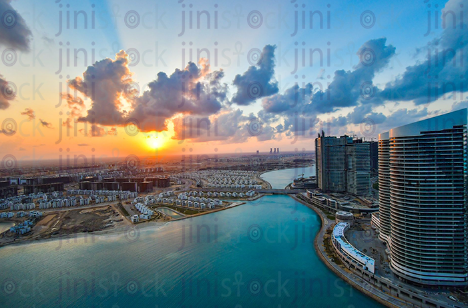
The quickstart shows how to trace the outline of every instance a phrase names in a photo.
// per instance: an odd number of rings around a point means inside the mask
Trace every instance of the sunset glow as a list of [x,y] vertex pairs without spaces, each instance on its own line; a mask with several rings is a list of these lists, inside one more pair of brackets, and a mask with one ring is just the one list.
[[164,146],[166,142],[164,139],[164,137],[149,137],[147,140],[148,146],[152,149],[160,149]]
[[255,307],[430,307],[468,307],[468,81],[468,0],[362,1],[233,0],[165,1],[141,0],[0,0],[0,258],[2,262],[0,285],[0,308],[123,307]]
[[[283,151],[312,150],[313,138],[323,131],[328,135],[351,135],[376,140],[380,131],[464,107],[467,83],[456,78],[466,76],[466,69],[449,63],[466,63],[462,45],[450,46],[451,42],[464,41],[464,32],[457,28],[442,29],[436,14],[421,14],[421,10],[433,10],[420,2],[404,9],[418,18],[420,28],[412,27],[416,19],[391,20],[384,3],[374,3],[347,22],[340,3],[316,3],[313,8],[301,3],[300,13],[295,3],[285,4],[280,18],[273,12],[262,12],[259,7],[270,8],[284,3],[243,3],[243,14],[237,14],[237,3],[201,2],[187,10],[180,4],[161,3],[158,9],[162,17],[153,24],[143,16],[147,2],[98,1],[92,6],[86,1],[63,6],[63,1],[45,1],[41,8],[44,16],[50,12],[55,14],[36,23],[30,10],[35,0],[11,1],[0,0],[21,17],[0,43],[0,53],[3,61],[0,73],[0,108],[4,115],[0,122],[0,156],[13,155],[17,161],[32,159],[57,159],[66,151],[72,155],[89,155],[90,148],[97,157],[145,155],[154,150],[163,150],[165,154],[181,154],[185,149],[197,154],[269,152],[270,148],[282,147]],[[460,0],[438,2],[440,12],[461,9]],[[453,59],[426,60],[442,49],[453,50]],[[425,71],[439,62],[433,93],[425,88],[434,81]],[[109,8],[114,5],[127,14],[114,16]],[[434,38],[447,45],[433,49],[431,43]],[[307,20],[313,11],[324,20]],[[401,33],[412,35],[415,39],[400,37]],[[203,11],[199,21],[190,19]],[[414,85],[415,90],[405,88],[406,84]],[[393,23],[399,27],[384,27]]]

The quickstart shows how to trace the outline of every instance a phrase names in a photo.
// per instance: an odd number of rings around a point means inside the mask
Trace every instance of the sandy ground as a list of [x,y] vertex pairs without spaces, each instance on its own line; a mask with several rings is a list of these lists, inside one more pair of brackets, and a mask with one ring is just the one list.
[[[20,236],[13,234],[8,231],[0,234],[0,246],[19,243],[36,240],[50,239],[71,236],[81,233],[100,232],[112,232],[119,228],[127,226],[130,224],[117,209],[114,205],[105,205],[107,206],[93,208],[69,210],[67,211],[47,212],[34,226],[31,232],[26,235]],[[14,222],[20,222],[17,218]],[[24,217],[22,221],[27,220]]]
[[[131,223],[127,217],[121,212],[116,204],[106,205],[98,207],[52,211],[45,212],[43,217],[36,222],[31,232],[21,236],[13,234],[8,231],[0,234],[0,247],[15,244],[25,244],[38,241],[58,239],[68,239],[91,236],[92,240],[97,236],[108,234],[128,233],[130,230],[163,225],[172,220],[179,220],[212,213],[224,210],[244,204],[247,201],[256,200],[264,195],[260,194],[252,198],[244,198],[236,200],[232,200],[229,205],[211,210],[201,211],[198,214],[188,215],[176,219],[164,218],[156,218],[149,221],[142,221],[136,225]],[[19,223],[24,221],[28,218],[19,218],[7,219],[1,220],[7,223]],[[132,206],[124,203],[124,207],[127,211],[131,210]],[[178,207],[173,207],[176,211]]]

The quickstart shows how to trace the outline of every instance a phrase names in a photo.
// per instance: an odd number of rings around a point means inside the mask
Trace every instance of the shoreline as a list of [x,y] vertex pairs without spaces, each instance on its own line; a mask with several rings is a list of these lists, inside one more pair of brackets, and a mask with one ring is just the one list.
[[255,197],[244,200],[239,200],[234,202],[233,201],[231,205],[211,211],[203,212],[195,214],[188,216],[180,217],[182,218],[173,219],[168,222],[177,221],[178,221],[191,218],[210,214],[215,213],[233,208],[244,204],[248,202],[254,201],[259,199],[266,195],[267,194],[257,194]]
[[52,241],[60,241],[64,240],[70,242],[73,240],[78,241],[81,239],[90,239],[90,243],[96,241],[96,238],[104,235],[113,236],[125,235],[129,232],[133,232],[135,229],[140,230],[155,227],[158,229],[170,223],[187,219],[219,212],[239,206],[249,202],[257,200],[266,195],[264,194],[259,194],[254,197],[244,200],[234,201],[231,205],[211,211],[203,212],[166,221],[151,221],[134,224],[130,223],[125,217],[123,222],[116,226],[102,230],[90,232],[82,232],[52,236],[48,238],[44,238],[26,239],[7,243],[0,245],[0,249],[4,247],[26,245]]
[[337,268],[332,264],[330,262],[326,256],[324,256],[322,251],[319,247],[319,239],[323,239],[323,234],[326,230],[325,226],[329,226],[328,220],[325,216],[320,210],[309,204],[301,200],[293,195],[287,195],[296,201],[311,209],[319,216],[321,221],[321,225],[320,229],[317,233],[314,240],[314,249],[317,255],[322,262],[333,272],[340,278],[347,283],[360,292],[387,307],[393,308],[398,307],[406,307],[406,305],[399,306],[384,299],[376,294],[382,293],[381,291],[371,285],[367,284],[368,290],[359,284],[355,281],[349,278],[345,275]]
[[36,239],[32,239],[21,241],[8,243],[1,246],[0,245],[0,249],[6,247],[27,245],[44,243],[54,241],[60,241],[64,240],[70,243],[73,241],[77,242],[82,239],[85,239],[85,242],[91,242],[89,243],[97,242],[96,239],[103,236],[125,236],[127,232],[132,232],[135,228],[139,230],[146,229],[151,227],[155,227],[158,229],[166,225],[172,221],[161,222],[163,221],[153,221],[142,225],[125,225],[118,226],[104,230],[89,232],[82,232],[62,235],[48,238]]
[[[215,213],[229,209],[230,209],[259,199],[268,194],[258,194],[251,198],[233,201],[231,205],[211,211],[203,212],[178,218],[174,218],[167,221],[155,221],[143,222],[136,224],[131,223],[120,211],[119,207],[115,207],[118,212],[124,217],[124,220],[117,225],[103,230],[88,232],[81,232],[51,236],[48,238],[31,238],[22,240],[21,238],[17,241],[1,244],[0,249],[4,247],[11,246],[25,245],[57,240],[59,241],[64,240],[69,242],[73,240],[77,241],[84,238],[90,238],[92,242],[97,237],[107,235],[124,235],[128,232],[132,232],[135,228],[140,229],[156,226],[154,224],[161,224],[163,226],[169,223],[182,220]],[[268,185],[271,188],[271,183],[260,177],[265,173],[283,170],[301,168],[306,168],[314,165],[305,164],[300,166],[296,166],[292,168],[281,168],[262,172],[258,175],[259,179],[268,184]],[[109,206],[114,206],[116,205],[109,204]]]
[[[297,166],[290,168],[291,167],[284,168],[274,169],[276,170],[263,171],[259,174],[259,178],[263,181],[268,184],[269,188],[267,189],[272,189],[271,183],[260,177],[266,173],[279,171],[284,170],[302,168],[306,168],[315,166],[315,163],[312,164],[306,164]],[[290,185],[292,183],[289,183],[286,187]]]

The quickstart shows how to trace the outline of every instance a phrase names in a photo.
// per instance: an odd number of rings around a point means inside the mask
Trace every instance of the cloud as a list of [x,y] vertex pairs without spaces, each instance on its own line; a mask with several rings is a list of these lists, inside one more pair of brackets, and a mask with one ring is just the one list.
[[375,124],[379,124],[383,123],[386,119],[387,118],[384,114],[380,113],[372,112],[372,106],[370,105],[362,105],[355,107],[352,112],[347,115],[348,122],[351,124],[361,124],[367,122],[365,121],[369,121]]
[[468,101],[459,101],[461,102],[457,102],[452,105],[452,107],[451,111],[454,111],[466,108],[468,108]]
[[1,129],[0,132],[0,134],[2,134],[10,136],[15,134],[17,132],[11,129]]
[[53,127],[51,123],[49,122],[47,122],[41,119],[39,119],[41,125],[44,127],[51,129],[53,129]]
[[322,68],[319,72],[316,78],[322,80],[324,80],[325,69]]
[[313,88],[312,84],[308,83],[304,87],[300,87],[296,84],[288,89],[282,94],[278,94],[262,99],[262,105],[265,112],[275,114],[283,114],[281,115],[297,113],[306,114],[310,114],[315,112],[314,108],[312,108],[312,101]]
[[[227,99],[228,89],[223,80],[224,74],[222,70],[212,71],[206,60],[202,59],[198,65],[190,62],[184,69],[176,69],[169,75],[163,72],[159,72],[156,79],[148,84],[148,90],[140,94],[139,88],[132,79],[132,74],[128,67],[128,55],[123,51],[119,52],[114,60],[104,59],[87,68],[82,77],[77,77],[69,82],[70,87],[76,90],[93,101],[87,111],[83,100],[69,95],[64,95],[73,117],[78,117],[79,121],[92,123],[90,131],[80,130],[83,134],[98,137],[117,134],[117,127],[133,123],[143,132],[168,130],[168,123],[173,121],[175,134],[172,138],[180,141],[203,142],[240,143],[255,137],[259,142],[268,140],[313,135],[325,126],[344,133],[353,126],[371,123],[384,129],[427,116],[427,110],[413,110],[401,109],[388,116],[373,109],[384,104],[384,98],[381,92],[373,83],[374,76],[388,66],[391,59],[395,54],[395,47],[388,45],[385,37],[366,41],[357,52],[361,60],[351,71],[337,70],[332,81],[327,88],[316,88],[310,83],[300,86],[296,84],[279,94],[274,76],[274,46],[269,45],[265,46],[258,64],[251,67],[241,75],[236,76],[233,83],[237,89],[231,102]],[[251,114],[247,115],[240,109],[233,108],[233,103],[240,105],[249,105],[258,98],[262,98],[262,108],[257,115]],[[247,96],[245,91],[251,81],[258,81],[262,87],[260,96],[254,97]],[[354,108],[346,116],[331,117],[324,123],[319,116],[350,107]]]
[[424,118],[430,115],[427,108],[419,109],[411,109],[403,108],[397,110],[388,116],[384,122],[378,126],[378,132],[384,132],[390,129],[394,128],[422,120]]
[[32,35],[32,34],[21,15],[10,5],[11,0],[0,0],[0,11],[2,15],[0,17],[0,44],[13,48],[24,51],[29,51],[29,45]]
[[106,130],[102,127],[93,124],[91,127],[90,131],[90,135],[93,137],[101,137],[106,135]]
[[[202,59],[199,66],[191,62],[182,70],[177,69],[169,76],[163,72],[159,72],[156,79],[148,84],[149,89],[139,96],[138,85],[133,82],[128,65],[128,56],[124,51],[120,51],[116,56],[115,60],[105,59],[97,62],[86,70],[82,77],[77,77],[69,82],[69,86],[92,100],[91,108],[87,110],[86,116],[79,116],[78,121],[105,126],[124,126],[130,123],[134,124],[143,132],[167,130],[167,123],[175,116],[179,114],[198,116],[207,116],[218,113],[227,101],[227,85],[220,82],[224,76],[223,70],[211,71],[207,61]],[[67,102],[74,115],[80,114],[84,105],[82,101],[66,95]],[[127,111],[123,106],[127,103]],[[110,133],[115,134],[116,130]]]
[[234,143],[247,140],[247,136],[241,136],[242,124],[248,119],[243,115],[243,111],[239,109],[233,109],[229,110],[223,110],[218,114],[210,117],[190,116],[184,116],[173,119],[175,135],[171,139],[180,140],[189,140],[192,142],[227,141]]
[[341,116],[336,117],[332,117],[324,121],[319,121],[321,122],[316,123],[315,127],[311,127],[311,136],[314,136],[324,130],[326,135],[337,135],[339,136],[347,134],[349,135],[348,125],[348,121],[347,117]]
[[27,116],[29,121],[30,121],[36,118],[34,112],[31,108],[25,108],[25,111],[20,113],[22,114],[20,115],[24,115]]
[[125,124],[125,111],[122,111],[123,103],[122,98],[130,99],[133,92],[130,91],[132,82],[131,73],[127,66],[128,62],[127,54],[121,50],[116,56],[115,60],[107,58],[97,62],[87,68],[82,77],[77,77],[69,81],[68,85],[93,101],[91,107],[87,112],[86,116],[78,118],[78,121],[89,122],[95,124],[108,125]]
[[259,112],[259,116],[262,121],[266,123],[283,122],[277,129],[278,132],[284,132],[287,136],[291,136],[294,134],[302,134],[317,122],[317,112],[314,110],[312,101],[313,91],[312,85],[310,83],[301,88],[297,84],[289,88],[282,94],[277,94],[263,99],[262,104],[263,110]]
[[381,95],[385,100],[400,101],[413,101],[417,105],[430,103],[442,97],[445,99],[448,93],[457,92],[464,92],[468,90],[468,72],[466,64],[468,61],[468,52],[466,49],[468,42],[467,19],[461,20],[458,16],[468,16],[468,6],[465,0],[451,0],[446,3],[441,15],[447,14],[446,25],[441,35],[430,42],[423,48],[419,49],[427,52],[426,60],[406,68],[405,72],[394,81],[387,83]]
[[326,89],[316,88],[310,83],[300,86],[296,84],[280,93],[262,99],[263,110],[259,114],[260,118],[267,123],[282,123],[276,126],[276,131],[284,133],[287,137],[300,136],[306,136],[306,131],[313,135],[318,125],[322,125],[319,116],[323,114],[330,113],[348,107],[355,107],[352,113],[345,117],[332,118],[328,125],[345,126],[350,123],[355,124],[362,123],[368,116],[372,116],[380,123],[386,119],[382,113],[376,113],[371,110],[375,107],[383,104],[383,100],[378,98],[378,89],[373,85],[372,81],[376,74],[388,65],[390,60],[395,54],[395,47],[386,44],[386,38],[368,40],[360,48],[357,53],[361,61],[351,71],[337,70],[333,80]]
[[427,108],[419,109],[409,109],[405,108],[399,109],[388,115],[384,115],[381,113],[370,112],[371,108],[366,105],[354,107],[354,110],[345,116],[332,117],[321,123],[313,129],[318,132],[324,130],[327,135],[343,135],[343,134],[363,136],[367,138],[376,137],[380,133],[385,132],[391,129],[421,120],[431,115]]
[[109,135],[116,136],[117,134],[117,128],[113,127],[115,128],[110,128],[112,129],[108,130],[107,134]]
[[68,94],[62,94],[62,98],[66,100],[67,101],[67,105],[70,110],[68,118],[63,122],[63,126],[68,126],[66,127],[72,128],[72,127],[71,123],[74,122],[82,116],[82,112],[84,111],[85,107],[84,101],[79,97],[73,97],[72,95]]
[[90,129],[88,131],[86,128],[78,130],[79,132],[85,136],[98,137],[103,137],[109,135],[116,135],[116,128],[112,128],[108,130],[107,127],[100,126],[95,124],[92,124]]
[[240,143],[245,142],[250,138],[255,138],[259,141],[271,140],[276,138],[276,129],[272,128],[269,124],[263,122],[253,114],[246,116],[241,109],[236,109],[231,108],[223,110],[217,114],[209,117],[184,116],[173,119],[175,135],[171,138],[180,141],[187,140],[191,142],[203,142],[218,141],[224,143]]
[[10,102],[15,99],[16,95],[16,91],[13,85],[8,82],[0,75],[0,109],[4,110],[8,108],[10,106]]
[[82,147],[86,147],[90,145],[88,144],[77,144],[77,146]]
[[359,64],[351,71],[339,70],[335,71],[334,78],[327,89],[314,92],[311,109],[318,114],[333,112],[342,108],[356,106],[360,103],[378,105],[384,102],[377,97],[378,89],[372,83],[375,74],[379,72],[388,65],[389,61],[395,54],[395,48],[391,45],[386,45],[386,38],[368,40],[360,48],[357,53],[360,59]]
[[62,94],[62,98],[66,100],[67,102],[68,107],[72,109],[73,108],[79,107],[83,108],[85,106],[83,100],[79,97],[73,97],[72,95],[68,94]]
[[[431,115],[427,108],[419,109],[409,109],[405,108],[399,109],[387,115],[381,114],[383,113],[372,112],[372,106],[368,105],[361,105],[354,108],[351,112],[344,116],[332,117],[323,121],[319,121],[310,124],[310,135],[313,136],[323,130],[325,131],[326,135],[341,135],[346,134],[351,135],[355,134],[359,136],[370,137],[376,137],[380,133],[385,132],[393,128],[401,126],[421,120]],[[357,128],[357,131],[352,128]]]
[[226,102],[227,85],[220,82],[224,76],[224,71],[211,71],[207,62],[203,60],[199,66],[191,62],[182,70],[177,69],[169,76],[162,72],[158,73],[157,79],[148,84],[149,89],[134,100],[133,109],[128,115],[129,119],[137,124],[141,131],[162,131],[167,129],[168,120],[177,115],[182,114],[192,116],[208,116],[218,113]]
[[[372,85],[372,80],[377,72],[381,71],[389,62],[391,58],[395,53],[395,48],[390,45],[386,45],[386,39],[382,38],[368,41],[362,45],[357,54],[361,57],[361,62],[351,71],[339,70],[335,72],[335,76],[327,89],[314,89],[310,82],[302,87],[296,84],[288,89],[283,93],[273,95],[262,100],[262,105],[265,112],[261,114],[264,121],[271,122],[272,120],[278,120],[280,116],[284,121],[283,128],[285,131],[290,130],[295,133],[303,132],[309,129],[318,122],[317,116],[347,107],[370,105],[355,110],[356,112],[351,119],[353,123],[360,121],[359,118],[366,114],[371,113],[372,108],[371,105],[378,105],[383,102],[374,101],[372,97],[364,96],[362,92],[363,84],[372,94],[378,91],[376,87]],[[359,116],[357,112],[362,113],[366,111],[363,115]],[[271,113],[276,116],[272,119]]]
[[49,46],[54,44],[54,39],[52,38],[47,37],[45,34],[42,37],[42,39],[46,45],[50,45]]
[[274,77],[274,69],[275,65],[274,52],[277,46],[267,45],[263,48],[259,61],[256,66],[250,66],[247,71],[240,75],[236,75],[233,81],[233,85],[237,86],[237,91],[232,98],[232,102],[243,106],[251,104],[260,98],[269,96],[278,93],[278,84]]
[[25,149],[21,147],[20,146],[19,151],[26,151],[26,149]]

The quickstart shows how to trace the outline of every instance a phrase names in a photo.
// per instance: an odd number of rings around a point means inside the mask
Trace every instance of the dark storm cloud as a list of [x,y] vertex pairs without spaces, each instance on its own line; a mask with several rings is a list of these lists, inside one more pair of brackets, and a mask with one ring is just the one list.
[[274,52],[277,46],[267,45],[263,48],[259,61],[256,66],[250,66],[247,71],[240,75],[236,75],[233,81],[233,85],[237,86],[237,91],[232,98],[232,102],[241,105],[248,105],[252,103],[257,99],[278,93],[278,84],[274,78],[274,69],[275,65]]
[[24,51],[29,51],[29,45],[32,35],[32,34],[21,15],[10,5],[11,0],[0,0],[0,45],[2,45],[16,49]]

